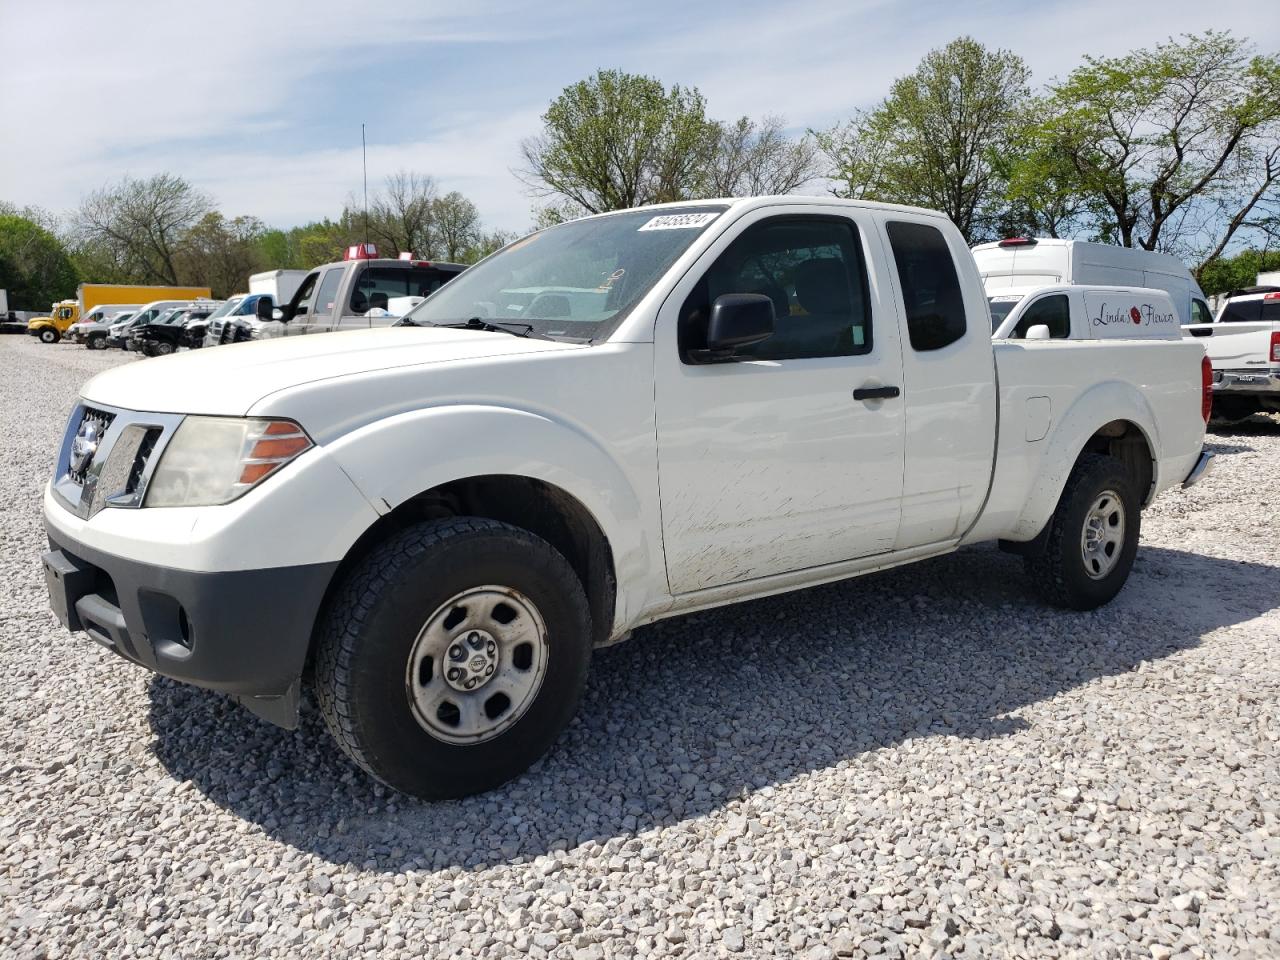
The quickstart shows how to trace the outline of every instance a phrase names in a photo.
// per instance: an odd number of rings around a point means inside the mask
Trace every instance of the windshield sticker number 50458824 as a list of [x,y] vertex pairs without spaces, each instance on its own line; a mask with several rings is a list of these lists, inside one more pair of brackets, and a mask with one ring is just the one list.
[[708,213],[695,213],[663,215],[653,217],[638,228],[638,231],[684,229],[694,229],[703,227],[712,222],[719,216],[719,212],[712,212]]

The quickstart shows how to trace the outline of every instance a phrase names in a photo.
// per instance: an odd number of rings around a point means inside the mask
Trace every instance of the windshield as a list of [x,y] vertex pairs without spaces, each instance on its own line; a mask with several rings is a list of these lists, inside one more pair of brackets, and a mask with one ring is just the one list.
[[988,297],[992,321],[992,332],[994,333],[1013,310],[1024,298],[1023,295],[1000,295]]
[[[268,302],[274,302],[270,294],[252,294],[242,299],[238,304],[234,310],[229,311],[230,315],[239,316],[250,316],[255,314],[256,307],[256,303],[265,297]],[[224,314],[221,310],[209,317],[210,321]]]
[[246,299],[245,297],[232,297],[226,301],[216,310],[209,316],[210,321],[227,315],[233,313],[236,306]]
[[406,316],[415,324],[461,324],[472,318],[528,325],[537,335],[580,341],[605,339],[665,271],[727,207],[702,205],[691,207],[632,211],[560,224],[514,242],[490,258],[458,275]]

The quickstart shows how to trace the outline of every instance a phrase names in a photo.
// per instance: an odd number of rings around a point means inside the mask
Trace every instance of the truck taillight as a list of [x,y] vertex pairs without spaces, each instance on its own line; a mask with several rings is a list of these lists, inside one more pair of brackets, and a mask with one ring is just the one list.
[[1270,359],[1272,363],[1280,363],[1280,331],[1274,331],[1271,333],[1270,348]]
[[1213,393],[1213,366],[1207,355],[1202,358],[1201,368],[1202,380],[1202,416],[1206,424],[1209,422],[1212,413]]

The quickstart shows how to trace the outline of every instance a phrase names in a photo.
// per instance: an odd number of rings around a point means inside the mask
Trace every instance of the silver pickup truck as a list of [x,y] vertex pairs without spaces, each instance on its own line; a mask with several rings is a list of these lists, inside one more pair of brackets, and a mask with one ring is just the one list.
[[1238,422],[1258,413],[1280,413],[1280,286],[1257,286],[1231,292],[1214,322],[1183,326],[1184,335],[1199,339],[1204,345],[1213,367],[1213,419],[1223,422]]

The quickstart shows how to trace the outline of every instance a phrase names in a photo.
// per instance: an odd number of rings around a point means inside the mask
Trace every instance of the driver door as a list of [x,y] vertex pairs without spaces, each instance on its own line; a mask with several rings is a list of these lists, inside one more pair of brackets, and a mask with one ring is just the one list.
[[[843,208],[806,207],[803,214],[786,213],[782,206],[752,211],[716,242],[662,304],[654,334],[660,491],[664,548],[671,591],[681,594],[892,551],[900,520],[904,457],[904,404],[901,395],[855,399],[854,390],[901,387],[901,350],[892,293],[874,281],[887,273],[883,250],[870,216]],[[745,350],[736,362],[698,363],[690,351],[705,345],[706,320],[716,296],[729,293],[763,293],[775,300],[774,336]]]

